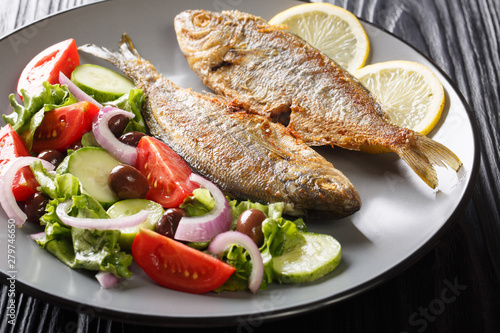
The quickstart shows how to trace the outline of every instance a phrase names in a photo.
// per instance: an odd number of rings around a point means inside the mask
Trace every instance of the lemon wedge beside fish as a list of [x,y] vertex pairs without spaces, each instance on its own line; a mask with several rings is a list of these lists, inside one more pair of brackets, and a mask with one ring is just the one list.
[[360,68],[364,65],[369,54],[370,47],[368,37],[363,27],[355,15],[348,11],[340,7],[327,3],[309,3],[295,6],[281,12],[274,16],[268,23],[274,25],[281,24],[285,25],[294,33],[325,54],[349,72],[352,72]]
[[354,76],[358,78],[364,86],[374,94],[385,107],[393,123],[401,127],[409,128],[424,135],[428,134],[435,126],[441,117],[445,102],[444,89],[438,77],[426,66],[415,62],[398,60],[372,64],[364,67],[354,72]]
[[[444,89],[438,77],[428,67],[418,63],[410,61],[395,60],[368,65],[354,72],[353,75],[369,90],[377,97],[386,110],[392,122],[399,126],[409,128],[426,136],[436,125],[441,117],[445,102]],[[369,146],[361,148],[363,152],[378,153],[389,152],[384,147]]]

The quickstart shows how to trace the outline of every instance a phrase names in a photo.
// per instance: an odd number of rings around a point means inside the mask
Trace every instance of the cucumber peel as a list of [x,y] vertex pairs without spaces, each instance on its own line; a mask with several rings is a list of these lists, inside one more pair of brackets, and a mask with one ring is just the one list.
[[71,154],[68,159],[68,172],[78,178],[84,190],[102,204],[111,204],[115,202],[119,199],[115,193],[109,188],[108,181],[109,174],[113,168],[122,163],[117,160],[104,149],[95,147],[83,147]]
[[112,101],[117,99],[135,87],[134,83],[124,76],[116,72],[105,67],[91,64],[84,64],[76,67],[71,75],[71,81],[77,86],[97,101],[101,103]]
[[272,258],[272,265],[274,273],[278,281],[282,283],[299,283],[310,282],[319,278],[334,270],[340,263],[342,256],[340,243],[330,235],[312,233],[308,232],[303,233],[305,242],[299,244],[286,250],[282,255]]
[[156,228],[156,222],[162,217],[164,210],[162,206],[156,202],[145,199],[127,199],[119,201],[114,204],[107,210],[107,214],[112,218],[116,218],[133,215],[143,210],[149,211],[148,219],[140,225],[120,230],[121,232],[118,242],[122,250],[130,250],[133,242],[141,227],[154,231]]

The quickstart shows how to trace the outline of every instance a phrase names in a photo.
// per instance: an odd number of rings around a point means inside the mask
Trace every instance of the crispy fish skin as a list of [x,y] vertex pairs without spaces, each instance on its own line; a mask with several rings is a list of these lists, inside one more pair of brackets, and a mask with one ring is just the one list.
[[332,216],[343,217],[351,214],[360,209],[361,201],[357,192],[349,180],[330,163],[312,149],[289,134],[282,125],[272,123],[264,117],[235,111],[234,107],[223,98],[215,95],[204,95],[179,87],[157,72],[154,66],[140,56],[134,48],[128,36],[124,35],[120,44],[121,52],[115,52],[89,44],[83,46],[78,49],[109,61],[120,69],[135,82],[136,86],[145,92],[147,111],[144,116],[152,135],[156,136],[174,150],[191,166],[194,171],[211,180],[223,190],[237,197],[265,203],[283,201],[287,203],[293,203],[296,208],[328,211]]
[[360,150],[366,146],[383,146],[398,154],[430,187],[435,188],[438,182],[434,166],[448,166],[455,170],[459,169],[462,163],[456,155],[443,145],[413,131],[392,124],[384,108],[364,86],[336,63],[282,26],[272,26],[259,17],[237,11],[225,11],[218,13],[200,10],[189,10],[181,13],[175,18],[175,28],[179,45],[193,71],[199,75],[205,85],[220,94],[232,99],[235,104],[250,112],[262,115],[272,120],[284,123],[291,132],[311,146],[324,145],[333,145],[353,150]]

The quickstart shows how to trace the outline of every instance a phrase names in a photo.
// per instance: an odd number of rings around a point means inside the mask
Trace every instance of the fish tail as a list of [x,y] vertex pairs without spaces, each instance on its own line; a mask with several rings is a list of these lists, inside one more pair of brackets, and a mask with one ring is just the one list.
[[458,157],[453,152],[443,145],[425,136],[419,134],[414,137],[411,144],[395,149],[398,154],[424,181],[428,185],[433,189],[437,187],[438,181],[434,166],[446,167],[447,166],[456,171],[461,167],[462,163]]
[[120,52],[110,50],[104,47],[102,47],[92,44],[86,44],[79,47],[78,46],[78,50],[85,52],[107,61],[120,68],[122,67],[125,62],[133,60],[139,58],[140,56],[127,33],[123,33],[121,40],[119,44]]

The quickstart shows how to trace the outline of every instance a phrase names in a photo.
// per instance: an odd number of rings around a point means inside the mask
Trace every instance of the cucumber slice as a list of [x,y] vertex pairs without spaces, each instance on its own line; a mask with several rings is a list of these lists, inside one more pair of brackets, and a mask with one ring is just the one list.
[[281,283],[300,283],[313,281],[321,277],[330,272],[337,267],[341,260],[342,256],[340,243],[330,235],[318,234],[307,232],[303,234],[305,242],[289,249],[279,257],[273,257],[272,262],[274,272]]
[[146,199],[127,199],[116,202],[106,211],[111,218],[115,218],[133,215],[143,210],[148,210],[149,212],[148,220],[138,226],[124,229],[121,232],[119,239],[120,248],[124,250],[130,250],[134,239],[138,233],[140,227],[146,228],[154,231],[156,227],[156,222],[162,217],[164,210],[160,204]]
[[118,196],[108,187],[108,177],[112,169],[122,163],[117,160],[104,149],[95,147],[83,147],[70,155],[68,159],[68,171],[80,180],[80,182],[87,193],[103,204],[108,204],[113,203],[119,200]]
[[107,68],[101,66],[90,64],[84,64],[76,67],[72,73],[71,77],[71,81],[77,85],[81,89],[94,98],[98,102],[103,103],[115,100],[135,87],[134,83],[126,77]]

